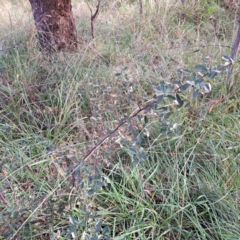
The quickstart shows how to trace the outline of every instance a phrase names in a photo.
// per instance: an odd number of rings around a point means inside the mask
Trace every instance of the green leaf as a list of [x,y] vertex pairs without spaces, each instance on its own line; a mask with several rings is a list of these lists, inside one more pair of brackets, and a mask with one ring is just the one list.
[[163,112],[168,110],[168,107],[161,107],[157,109],[161,111]]
[[168,125],[164,123],[162,124],[161,125],[161,133],[166,133],[167,129],[168,129]]
[[156,97],[161,96],[163,93],[161,90],[155,89],[154,88],[155,96]]
[[205,83],[201,88],[201,92],[204,94],[210,92],[212,88],[210,83]]
[[196,98],[199,94],[199,90],[195,91],[193,94],[193,98]]
[[171,95],[167,95],[167,98],[174,100],[176,100],[176,98],[175,97]]
[[161,129],[167,129],[168,127],[168,125],[164,123],[161,124]]
[[170,82],[173,84],[181,84],[181,81],[177,80],[174,80]]
[[75,226],[76,222],[75,218],[74,217],[70,215],[69,218],[71,225]]
[[223,56],[222,59],[227,62],[232,63],[233,60],[227,56]]
[[126,73],[124,76],[126,80],[129,80],[128,75]]
[[142,136],[140,133],[139,135],[134,138],[134,139],[136,142],[136,143],[140,145],[142,142]]
[[155,103],[155,105],[154,103],[152,108],[155,110],[159,109],[158,108],[158,104]]
[[173,135],[173,133],[174,132],[171,131],[167,132],[167,136],[170,137],[174,136]]
[[141,152],[139,155],[139,157],[142,163],[143,162],[146,160],[147,154],[145,152]]
[[99,232],[101,229],[102,225],[102,221],[99,221],[96,225],[96,227],[95,232]]
[[191,81],[195,81],[196,79],[196,73],[192,73],[191,80]]
[[203,65],[196,65],[195,68],[195,70],[203,73],[208,73],[208,69]]
[[167,113],[163,115],[163,119],[166,120],[167,120],[172,113],[173,112],[167,112]]
[[191,84],[186,83],[180,87],[179,90],[182,91],[186,90],[190,85]]
[[197,85],[203,82],[205,80],[202,78],[200,78],[195,81],[195,85]]
[[86,221],[81,221],[83,222],[80,222],[78,226],[86,226],[87,225]]
[[183,103],[183,101],[178,94],[176,94],[176,98],[178,105],[178,107],[182,107]]
[[186,69],[187,70],[183,70],[183,73],[187,74],[185,75],[190,75],[191,73],[191,71],[190,71]]
[[104,235],[107,234],[111,233],[110,232],[109,227],[107,226],[105,226],[102,232]]
[[94,188],[93,188],[88,191],[88,195],[92,195],[96,192]]
[[84,240],[90,240],[90,235],[86,233],[85,232],[85,236]]
[[213,71],[210,72],[208,76],[209,79],[213,79],[218,73],[217,72],[213,70]]
[[77,236],[75,227],[71,226],[70,229],[71,234],[73,239],[76,239]]
[[136,152],[135,148],[130,148],[129,151],[130,151],[135,154],[136,154]]
[[134,155],[133,158],[133,165],[137,165],[139,163],[139,159],[138,159],[137,155]]
[[157,100],[158,104],[159,103],[162,101],[163,97],[163,95],[160,95]]
[[161,87],[161,91],[164,92],[166,91],[166,87],[164,82],[163,81],[160,85]]
[[144,116],[144,121],[146,125],[149,121],[147,116]]

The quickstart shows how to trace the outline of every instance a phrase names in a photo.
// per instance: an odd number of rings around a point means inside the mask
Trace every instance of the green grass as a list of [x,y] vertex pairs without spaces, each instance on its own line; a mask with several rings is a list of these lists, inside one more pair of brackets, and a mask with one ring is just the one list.
[[[195,66],[207,60],[210,66],[222,64],[221,56],[229,54],[237,29],[235,9],[227,10],[216,1],[196,1],[183,4],[173,1],[145,2],[143,17],[139,16],[138,2],[120,1],[104,3],[96,23],[96,38],[91,40],[89,12],[86,4],[73,1],[73,9],[78,30],[79,48],[75,54],[61,53],[47,54],[39,49],[30,7],[25,1],[2,1],[0,17],[0,46],[5,50],[0,53],[0,239],[67,239],[119,239],[214,239],[225,240],[240,239],[240,143],[240,103],[239,56],[234,65],[230,77],[223,73],[213,79],[207,79],[212,85],[212,92],[192,98],[193,89],[179,93],[184,102],[183,108],[178,108],[172,99],[165,97],[158,107],[167,107],[171,115],[159,118],[160,110],[146,110],[125,124],[83,161],[88,151],[117,126],[120,120],[133,113],[152,99],[154,92],[154,84],[168,83],[179,78],[177,69],[194,71]],[[209,20],[211,14],[217,21]],[[177,129],[170,129],[177,124]]]

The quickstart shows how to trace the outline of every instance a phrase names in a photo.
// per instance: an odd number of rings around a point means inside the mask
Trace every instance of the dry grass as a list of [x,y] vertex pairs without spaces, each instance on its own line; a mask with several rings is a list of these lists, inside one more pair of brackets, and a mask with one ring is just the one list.
[[[160,107],[167,107],[173,113],[167,119],[156,117],[161,114],[157,111],[142,111],[139,117],[124,125],[98,148],[83,162],[82,157],[124,118],[138,109],[153,98],[155,85],[161,83],[167,84],[179,78],[178,69],[194,71],[195,66],[204,62],[212,66],[221,65],[221,57],[229,54],[237,26],[235,21],[237,9],[228,10],[215,1],[191,1],[185,4],[168,0],[163,1],[144,1],[144,14],[140,17],[138,1],[116,1],[104,3],[95,26],[97,38],[91,39],[89,9],[84,2],[73,1],[73,9],[78,30],[79,48],[75,54],[59,53],[49,55],[39,49],[29,4],[25,1],[2,1],[0,16],[0,41],[2,50],[0,54],[0,148],[1,161],[0,182],[0,236],[4,239],[65,239],[74,238],[103,239],[237,239],[239,235],[239,187],[240,183],[239,148],[239,61],[235,62],[230,79],[225,73],[207,81],[213,86],[211,92],[196,99],[192,98],[193,91],[179,93],[184,101],[184,107],[179,109],[172,99],[164,98]],[[163,123],[171,127],[178,125],[171,138],[163,132]],[[92,0],[91,5],[95,9],[96,3]],[[139,159],[144,161],[136,164]]]

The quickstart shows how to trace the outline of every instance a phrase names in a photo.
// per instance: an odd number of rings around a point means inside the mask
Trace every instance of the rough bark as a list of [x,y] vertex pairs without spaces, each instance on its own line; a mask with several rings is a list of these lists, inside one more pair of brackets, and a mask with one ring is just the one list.
[[28,0],[30,1],[37,30],[40,44],[44,48],[51,51],[59,51],[63,50],[70,51],[74,51],[77,46],[77,42],[75,22],[73,16],[72,11],[71,0]]

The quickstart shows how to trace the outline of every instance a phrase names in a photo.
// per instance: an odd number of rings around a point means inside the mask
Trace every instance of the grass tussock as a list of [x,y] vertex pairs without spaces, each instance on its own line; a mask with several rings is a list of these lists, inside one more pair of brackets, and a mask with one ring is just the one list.
[[[124,124],[83,160],[87,153],[118,125],[120,120],[132,114],[151,100],[156,92],[156,85],[171,90],[173,82],[179,79],[183,82],[189,79],[189,71],[194,72],[194,67],[199,64],[214,67],[222,64],[221,57],[230,53],[237,27],[236,18],[239,5],[227,7],[220,1],[188,1],[184,4],[179,1],[144,1],[142,17],[138,1],[107,1],[102,5],[99,16],[95,24],[95,39],[91,39],[89,9],[85,3],[73,1],[73,9],[78,31],[79,45],[78,51],[74,54],[62,53],[47,54],[39,48],[29,4],[25,1],[5,1],[0,2],[1,10],[0,15],[0,144],[1,167],[0,176],[0,239],[155,239],[213,239],[226,240],[239,239],[240,211],[240,143],[240,104],[239,57],[231,69],[231,75],[224,71],[214,78],[205,80],[211,84],[211,91],[205,94],[195,93],[197,97],[193,97],[194,90],[179,91],[178,96],[165,93],[164,97],[156,108],[147,108],[136,117],[130,119]],[[89,5],[94,9],[96,4],[93,0]],[[180,101],[182,108],[178,107],[174,101]]]

